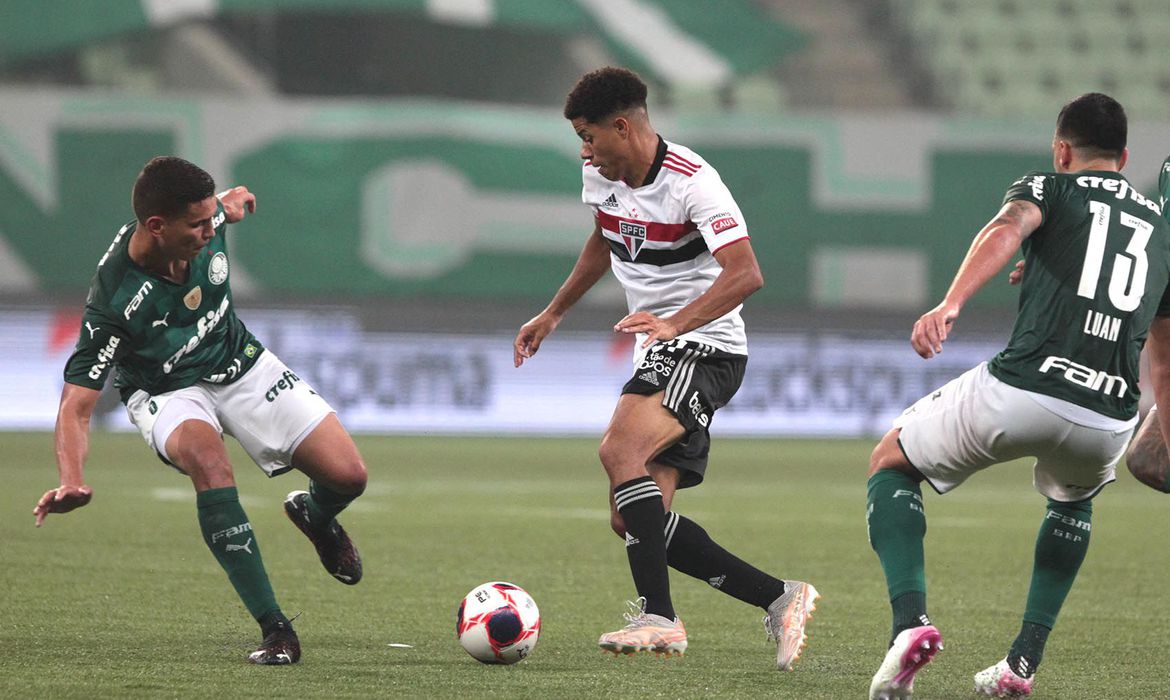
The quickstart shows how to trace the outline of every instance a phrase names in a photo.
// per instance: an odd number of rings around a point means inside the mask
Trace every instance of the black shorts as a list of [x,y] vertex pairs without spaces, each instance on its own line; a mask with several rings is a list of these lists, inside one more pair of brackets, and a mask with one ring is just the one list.
[[685,430],[683,437],[657,455],[652,461],[679,469],[681,473],[679,488],[686,488],[701,483],[704,477],[710,445],[709,428],[715,411],[728,403],[742,383],[748,356],[725,352],[697,342],[676,339],[651,346],[631,378],[623,387],[622,394],[654,395],[662,392],[662,403],[678,420]]

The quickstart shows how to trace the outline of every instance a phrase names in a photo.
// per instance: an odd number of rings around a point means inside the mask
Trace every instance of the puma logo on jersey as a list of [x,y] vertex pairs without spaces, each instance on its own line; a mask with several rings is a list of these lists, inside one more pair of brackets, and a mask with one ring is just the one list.
[[90,335],[90,339],[92,340],[96,332],[100,327],[91,326],[90,322],[86,321],[84,325],[88,331]]
[[152,327],[156,327],[160,326],[169,327],[167,320],[169,315],[169,311],[160,319],[156,320],[152,322]]

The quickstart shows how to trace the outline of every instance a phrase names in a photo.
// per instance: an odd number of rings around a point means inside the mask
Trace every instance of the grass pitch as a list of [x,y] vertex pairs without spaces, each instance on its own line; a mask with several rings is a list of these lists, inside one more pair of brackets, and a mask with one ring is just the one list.
[[[889,616],[881,570],[865,538],[865,470],[871,442],[717,440],[706,484],[677,496],[675,509],[702,523],[718,542],[775,575],[811,581],[824,596],[810,627],[811,643],[795,673],[777,673],[760,621],[762,613],[677,573],[671,573],[676,606],[688,624],[688,656],[664,661],[647,654],[616,659],[596,649],[597,635],[622,625],[623,601],[634,596],[621,543],[608,529],[606,490],[594,440],[363,437],[358,440],[372,473],[368,492],[342,517],[365,559],[365,580],[351,589],[325,574],[310,545],[284,517],[280,500],[306,481],[296,472],[268,481],[229,439],[242,497],[282,607],[296,619],[305,655],[295,667],[261,668],[243,662],[260,639],[255,626],[200,538],[190,483],[155,460],[136,435],[95,435],[86,476],[96,493],[90,506],[33,528],[32,506],[56,482],[51,435],[4,433],[0,495],[0,697],[435,697],[439,698],[768,697],[808,700],[862,698],[887,646]],[[1170,503],[1124,474],[1096,500],[1092,547],[1050,642],[1036,685],[1036,698],[1164,698],[1162,585],[1170,566],[1165,540]],[[992,468],[946,498],[925,494],[930,612],[944,634],[946,650],[918,677],[916,698],[971,698],[971,675],[1003,657],[1018,628],[1044,499],[1033,491],[1026,462]],[[531,592],[543,612],[543,634],[531,659],[511,667],[481,666],[462,651],[454,636],[455,609],[466,591],[488,580],[511,580]]]

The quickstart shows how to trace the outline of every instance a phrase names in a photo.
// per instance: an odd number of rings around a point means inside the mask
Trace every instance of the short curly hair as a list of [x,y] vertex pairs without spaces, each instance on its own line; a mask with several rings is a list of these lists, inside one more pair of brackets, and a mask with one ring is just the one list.
[[591,123],[595,123],[612,114],[635,107],[645,108],[648,91],[647,86],[637,74],[628,69],[610,66],[592,71],[582,76],[567,96],[563,113],[565,118],[571,120],[582,118]]

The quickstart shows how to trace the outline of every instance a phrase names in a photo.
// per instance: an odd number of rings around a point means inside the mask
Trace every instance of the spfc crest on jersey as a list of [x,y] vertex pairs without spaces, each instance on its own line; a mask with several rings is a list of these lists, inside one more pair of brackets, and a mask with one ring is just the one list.
[[191,310],[197,310],[202,302],[202,292],[200,286],[197,286],[192,289],[183,297],[183,301],[186,307]]
[[646,238],[646,225],[639,223],[621,221],[619,227],[619,234],[623,241],[629,253],[631,259],[635,259]]

